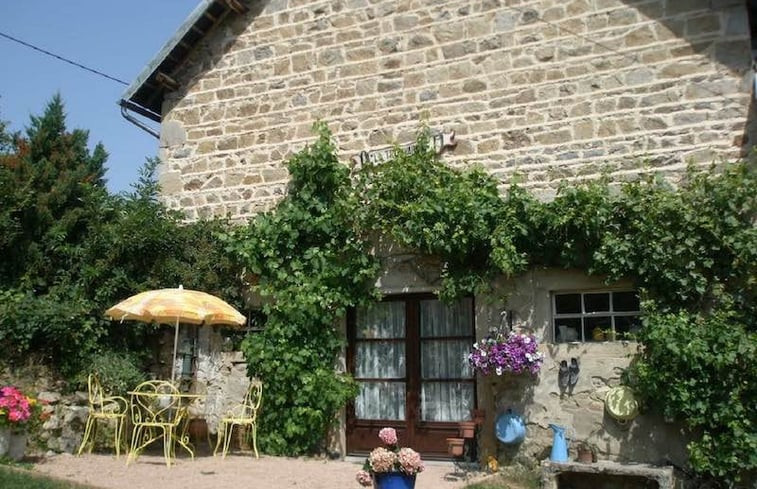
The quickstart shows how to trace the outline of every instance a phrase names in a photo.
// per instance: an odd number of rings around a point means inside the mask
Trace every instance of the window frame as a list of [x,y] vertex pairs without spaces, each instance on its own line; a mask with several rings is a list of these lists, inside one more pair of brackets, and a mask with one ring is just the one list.
[[[638,296],[638,290],[631,288],[604,288],[602,289],[577,289],[559,290],[551,291],[550,295],[551,313],[551,338],[553,344],[588,343],[596,343],[600,342],[591,339],[587,340],[584,336],[584,322],[585,318],[606,317],[610,317],[610,325],[613,335],[616,331],[616,318],[623,317],[642,317],[640,305],[638,310],[630,311],[614,311],[614,305],[613,294],[618,293],[634,293]],[[577,318],[581,320],[581,324],[578,340],[557,342],[557,320],[562,319],[575,319]],[[580,301],[581,311],[576,313],[571,313],[557,314],[557,308],[556,301],[558,296],[565,295],[574,295],[576,294],[580,295]],[[584,296],[593,294],[609,294],[609,309],[606,311],[586,312],[586,306]],[[612,342],[623,340],[614,335],[614,338],[603,340]]]

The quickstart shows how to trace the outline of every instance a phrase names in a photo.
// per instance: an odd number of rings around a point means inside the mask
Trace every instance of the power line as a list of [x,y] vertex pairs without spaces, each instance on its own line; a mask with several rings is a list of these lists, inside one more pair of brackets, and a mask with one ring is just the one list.
[[100,76],[128,87],[129,83],[117,78],[74,61],[61,56],[19,39],[0,31],[0,36],[9,40],[17,43],[67,63],[79,68]]

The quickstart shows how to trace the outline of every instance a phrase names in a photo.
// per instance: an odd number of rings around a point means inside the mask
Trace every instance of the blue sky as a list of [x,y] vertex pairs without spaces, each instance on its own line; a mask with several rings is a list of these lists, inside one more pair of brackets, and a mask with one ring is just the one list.
[[[125,81],[131,83],[177,29],[200,0],[24,0],[20,1],[0,1],[0,32],[7,34]],[[146,157],[156,156],[158,147],[157,140],[122,118],[117,103],[126,87],[0,37],[0,119],[10,122],[12,130],[21,130],[28,124],[29,116],[40,114],[54,93],[60,92],[66,105],[69,128],[81,128],[90,130],[90,144],[103,143],[109,153],[107,177],[110,191],[117,192],[129,189]]]

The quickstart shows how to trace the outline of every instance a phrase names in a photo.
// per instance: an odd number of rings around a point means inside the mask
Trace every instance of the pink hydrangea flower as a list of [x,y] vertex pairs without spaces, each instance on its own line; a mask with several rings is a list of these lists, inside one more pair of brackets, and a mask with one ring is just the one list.
[[378,435],[382,442],[390,446],[396,445],[398,441],[398,437],[394,428],[386,427],[379,431]]
[[398,437],[395,429],[387,427],[380,430],[379,437],[386,446],[377,448],[370,452],[362,468],[356,475],[356,479],[362,486],[369,486],[373,484],[373,479],[376,474],[393,473],[401,473],[413,477],[425,469],[419,453],[410,448],[398,446]]
[[425,469],[419,453],[410,448],[401,448],[397,455],[399,463],[403,472],[409,475],[413,475],[421,472]]
[[358,483],[359,483],[363,486],[371,486],[373,482],[372,477],[370,473],[364,470],[360,470],[356,475],[356,479]]
[[394,466],[397,461],[397,454],[382,447],[380,447],[373,450],[370,454],[368,458],[371,467],[374,472],[379,473],[392,471]]
[[6,386],[0,389],[0,416],[4,416],[9,423],[22,423],[27,421],[31,415],[31,407],[29,399],[22,394],[20,390],[12,386]]

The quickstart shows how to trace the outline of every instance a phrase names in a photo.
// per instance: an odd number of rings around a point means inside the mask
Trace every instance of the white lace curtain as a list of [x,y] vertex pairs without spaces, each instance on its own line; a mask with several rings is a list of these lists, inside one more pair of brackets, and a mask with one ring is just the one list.
[[[404,380],[406,376],[405,331],[405,302],[381,302],[370,309],[358,309],[356,318],[357,340],[355,362],[355,377],[360,378],[383,379],[398,379],[394,380],[360,382],[360,392],[355,402],[356,416],[361,419],[405,420],[406,407],[406,384]],[[358,341],[379,339],[388,341]]]
[[[464,359],[470,347],[472,332],[472,314],[471,299],[463,299],[454,305],[446,306],[437,300],[420,300],[421,366],[421,419],[427,421],[457,421],[469,419],[469,410],[473,407],[473,382],[460,382],[460,379],[471,379],[474,375]],[[355,361],[355,376],[359,379],[373,379],[360,382],[361,390],[355,402],[356,416],[361,419],[390,420],[404,420],[406,411],[406,314],[404,301],[390,301],[380,303],[368,310],[360,309],[357,313],[357,339]]]
[[[470,298],[463,298],[454,304],[446,305],[437,300],[423,300],[420,304],[421,362],[421,419],[425,421],[459,421],[469,419],[469,412],[473,405],[474,394],[472,382],[439,381],[442,379],[473,379],[473,373],[465,359],[471,346],[472,324],[472,306]],[[467,338],[449,338],[458,336]]]

